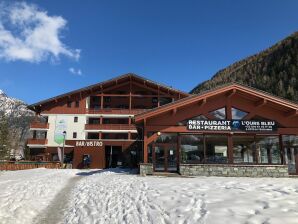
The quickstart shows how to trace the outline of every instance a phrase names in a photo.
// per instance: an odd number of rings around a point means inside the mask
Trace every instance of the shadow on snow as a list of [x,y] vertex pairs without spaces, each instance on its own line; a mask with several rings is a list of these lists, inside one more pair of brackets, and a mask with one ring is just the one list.
[[128,169],[122,168],[108,168],[110,169],[93,170],[85,170],[81,172],[77,173],[76,174],[76,175],[81,176],[90,176],[96,174],[104,173],[106,172],[110,172],[120,174],[137,174],[138,172],[138,170],[136,169],[130,169],[126,168]]

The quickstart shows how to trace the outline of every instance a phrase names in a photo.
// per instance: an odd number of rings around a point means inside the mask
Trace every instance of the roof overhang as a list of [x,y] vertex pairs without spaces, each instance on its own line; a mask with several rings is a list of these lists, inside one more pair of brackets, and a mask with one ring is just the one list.
[[208,98],[213,97],[220,94],[226,94],[226,97],[231,97],[237,93],[242,93],[250,95],[261,99],[257,103],[261,104],[265,104],[268,102],[287,108],[290,112],[288,113],[291,115],[296,115],[298,112],[298,104],[285,99],[281,98],[260,90],[250,87],[237,83],[230,83],[201,93],[193,95],[165,105],[139,114],[135,115],[135,122],[138,123],[144,121],[149,118],[171,111],[175,113],[179,108],[184,107],[193,103],[198,103],[203,106],[208,100]]
[[28,108],[35,111],[41,106],[50,102],[57,101],[62,98],[70,97],[74,95],[79,94],[83,92],[90,92],[100,90],[98,91],[103,90],[108,87],[123,83],[126,81],[136,81],[145,85],[150,85],[155,87],[162,91],[169,93],[181,94],[181,97],[186,97],[190,95],[190,94],[173,88],[169,86],[156,82],[135,74],[133,73],[126,73],[128,74],[121,75],[109,80],[108,80],[92,85],[59,95],[39,102],[29,105]]

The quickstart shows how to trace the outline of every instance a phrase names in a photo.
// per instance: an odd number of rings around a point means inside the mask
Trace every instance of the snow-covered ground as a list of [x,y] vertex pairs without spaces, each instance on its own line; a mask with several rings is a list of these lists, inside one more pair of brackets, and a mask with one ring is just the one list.
[[[0,173],[0,223],[32,223],[32,220],[44,220],[39,217],[46,218],[56,213],[55,208],[61,206],[57,204],[57,196],[68,195],[68,200],[63,204],[64,212],[61,217],[61,223],[73,224],[78,223],[86,224],[101,223],[185,223],[279,223],[298,223],[298,179],[282,178],[278,179],[270,178],[241,178],[207,177],[185,178],[167,177],[142,177],[125,173],[120,170],[101,171],[87,170],[53,170],[40,169],[36,170]],[[45,223],[60,223],[52,220]],[[74,185],[72,189],[64,186]],[[50,211],[48,215],[43,211]],[[77,181],[72,181],[78,177]]]
[[39,169],[16,171],[0,171],[0,224],[25,224],[33,223],[34,221],[40,214],[51,202],[55,196],[68,182],[71,178],[75,177],[77,170],[53,170],[41,168]]

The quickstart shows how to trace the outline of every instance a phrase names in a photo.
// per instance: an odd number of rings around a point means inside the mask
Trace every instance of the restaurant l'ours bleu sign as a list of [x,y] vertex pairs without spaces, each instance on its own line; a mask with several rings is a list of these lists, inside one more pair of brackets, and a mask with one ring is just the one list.
[[209,131],[241,131],[262,132],[269,132],[276,131],[277,129],[277,123],[274,121],[267,121],[245,120],[188,120],[187,124],[187,128],[188,130]]

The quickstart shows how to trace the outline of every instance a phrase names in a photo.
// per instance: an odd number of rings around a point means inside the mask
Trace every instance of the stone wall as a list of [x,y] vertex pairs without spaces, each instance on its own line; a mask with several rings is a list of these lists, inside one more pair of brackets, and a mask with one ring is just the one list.
[[288,165],[241,165],[213,164],[180,164],[179,171],[181,175],[186,176],[219,176],[240,177],[288,177]]
[[152,175],[153,173],[153,164],[151,163],[141,163],[140,166],[140,174],[141,176]]

